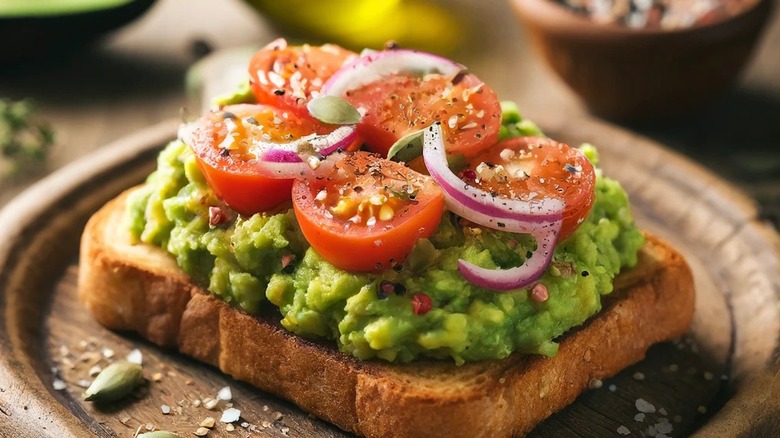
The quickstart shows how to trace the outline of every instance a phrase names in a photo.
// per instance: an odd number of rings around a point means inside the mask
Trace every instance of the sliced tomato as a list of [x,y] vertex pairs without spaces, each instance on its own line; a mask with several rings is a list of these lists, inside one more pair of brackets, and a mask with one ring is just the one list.
[[294,181],[292,190],[294,211],[303,233],[307,240],[318,253],[335,266],[348,271],[359,272],[379,271],[390,268],[402,262],[419,239],[431,236],[437,228],[444,209],[444,197],[441,190],[430,177],[418,173],[398,163],[387,160],[366,152],[357,152],[347,156],[337,164],[329,176],[324,178]]
[[371,150],[385,156],[392,145],[407,133],[423,129],[435,122],[441,122],[447,154],[460,154],[469,157],[477,154],[497,141],[501,119],[500,103],[495,93],[483,82],[471,73],[460,73],[452,78],[433,73],[422,77],[400,72],[354,90],[347,91],[344,97],[359,109],[364,109],[365,113],[358,127],[358,132]]
[[321,88],[324,82],[347,61],[357,56],[355,53],[331,44],[320,46],[288,46],[284,39],[278,39],[261,49],[253,55],[249,65],[250,85],[258,102],[292,110],[301,115],[308,115],[306,104]]
[[516,137],[498,143],[483,153],[470,160],[467,167],[461,171],[461,177],[467,182],[484,190],[502,197],[531,200],[546,197],[562,199],[565,204],[560,240],[565,239],[585,220],[591,209],[595,196],[595,171],[592,165],[582,152],[565,144],[545,138],[527,137]]
[[185,141],[194,152],[201,170],[210,186],[223,201],[239,213],[246,215],[268,210],[291,198],[292,180],[268,178],[259,174],[253,161],[257,159],[250,147],[254,138],[267,142],[283,143],[314,133],[325,134],[334,128],[319,124],[311,119],[298,117],[287,111],[265,105],[241,104],[224,107],[221,111],[209,113],[189,127],[185,136]]

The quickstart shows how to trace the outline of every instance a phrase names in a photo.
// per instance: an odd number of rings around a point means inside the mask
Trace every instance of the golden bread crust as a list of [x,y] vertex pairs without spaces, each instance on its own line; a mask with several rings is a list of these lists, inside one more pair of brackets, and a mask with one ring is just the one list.
[[557,357],[552,358],[515,354],[505,359],[455,365],[449,362],[426,361],[403,365],[372,361],[362,362],[337,351],[334,346],[309,341],[289,333],[277,325],[278,316],[258,317],[243,313],[218,300],[193,283],[163,250],[142,244],[133,246],[123,221],[127,191],[96,212],[87,225],[82,238],[78,296],[100,323],[112,329],[134,331],[158,345],[174,348],[254,386],[292,401],[303,409],[352,433],[373,437],[415,437],[426,436],[501,437],[522,436],[547,417],[573,401],[593,379],[603,379],[642,359],[651,344],[681,336],[689,327],[694,308],[693,275],[680,254],[658,238],[648,235],[638,266],[616,278],[616,291],[604,299],[604,309],[587,323],[563,336]]

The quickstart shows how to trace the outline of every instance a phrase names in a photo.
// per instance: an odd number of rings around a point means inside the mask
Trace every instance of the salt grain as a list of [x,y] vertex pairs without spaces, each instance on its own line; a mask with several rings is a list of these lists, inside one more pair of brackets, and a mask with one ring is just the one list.
[[225,431],[231,432],[235,430],[235,426],[234,428],[233,424],[227,424],[225,428],[227,430]]
[[131,363],[142,365],[143,360],[143,356],[141,351],[138,349],[134,349],[127,355],[126,360]]
[[102,350],[102,354],[104,358],[109,359],[113,358],[115,354],[113,350],[109,348],[105,348]]
[[201,437],[205,436],[209,433],[209,429],[208,429],[204,427],[200,427],[193,433],[197,436]]
[[55,379],[52,384],[54,390],[60,391],[65,389],[66,385],[64,381],[60,379]]
[[208,398],[204,400],[203,401],[203,406],[206,408],[210,410],[216,407],[218,402],[218,400]]
[[170,414],[171,410],[170,406],[164,404],[161,406],[161,410],[164,415],[166,415]]
[[145,425],[145,429],[148,431],[152,431],[154,429],[154,425],[152,423],[148,423]]
[[617,388],[615,384],[610,384],[608,388],[610,392],[615,392]]
[[668,415],[668,413],[665,408],[662,408],[658,409],[658,411],[661,415],[666,416]]
[[630,435],[631,433],[629,429],[625,426],[621,425],[621,426],[617,428],[617,432],[621,435]]
[[661,419],[655,426],[656,431],[658,431],[658,433],[667,434],[671,433],[673,430],[673,425],[667,420],[669,419]]
[[87,380],[83,379],[82,379],[78,381],[78,385],[83,388],[87,388],[90,386],[91,382]]
[[208,417],[201,421],[200,426],[202,427],[213,428],[215,424],[215,419],[212,417]]
[[195,407],[199,407],[201,405],[201,401],[197,399],[192,401],[192,405]]
[[635,405],[637,410],[643,413],[652,413],[656,412],[656,409],[654,405],[641,398],[640,398],[636,400]]
[[218,400],[230,401],[232,398],[232,393],[230,387],[226,386],[219,390],[217,397]]
[[636,372],[633,374],[633,378],[638,381],[641,381],[645,379],[645,375],[641,372]]
[[638,422],[643,422],[645,418],[645,414],[643,413],[639,413],[634,416],[634,420]]
[[238,421],[241,413],[240,410],[233,408],[229,408],[223,412],[222,416],[220,421],[224,423],[232,423]]
[[283,418],[283,414],[281,412],[275,411],[272,415],[273,420],[278,421],[282,419]]

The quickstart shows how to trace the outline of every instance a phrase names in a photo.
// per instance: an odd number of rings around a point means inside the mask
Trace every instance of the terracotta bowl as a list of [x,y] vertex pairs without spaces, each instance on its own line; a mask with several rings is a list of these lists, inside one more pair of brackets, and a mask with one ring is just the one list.
[[573,13],[551,0],[510,0],[517,17],[530,36],[536,48],[552,69],[563,79],[594,113],[610,118],[625,119],[659,118],[691,110],[709,101],[731,85],[747,62],[758,38],[771,12],[772,0],[762,0],[739,15],[717,23],[678,30],[634,29],[618,25],[596,23],[583,16]]

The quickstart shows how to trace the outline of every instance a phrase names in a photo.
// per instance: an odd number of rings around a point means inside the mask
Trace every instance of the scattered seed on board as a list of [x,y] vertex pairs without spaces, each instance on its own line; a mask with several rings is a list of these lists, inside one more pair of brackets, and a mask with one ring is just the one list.
[[209,433],[209,429],[208,429],[204,427],[200,427],[193,433],[197,436],[201,437],[205,436]]

